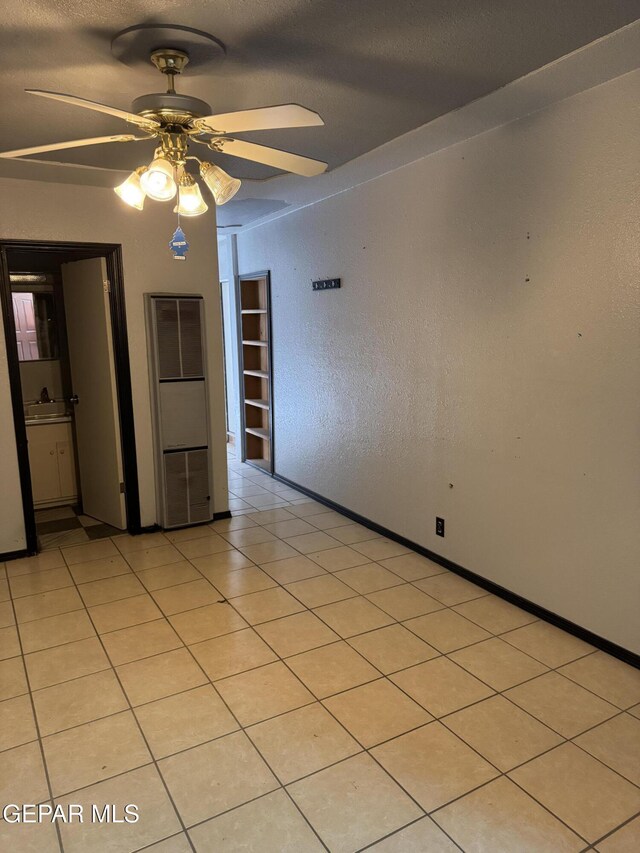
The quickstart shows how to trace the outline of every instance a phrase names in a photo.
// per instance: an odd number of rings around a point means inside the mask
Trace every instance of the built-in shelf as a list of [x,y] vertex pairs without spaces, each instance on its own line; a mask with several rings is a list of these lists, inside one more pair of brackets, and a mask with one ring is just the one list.
[[273,472],[272,446],[271,373],[270,318],[270,285],[268,272],[254,275],[239,276],[238,289],[240,321],[238,330],[239,350],[242,360],[242,378],[241,389],[243,421],[243,460],[269,473]]
[[245,431],[262,439],[269,440],[269,431],[267,428],[253,427],[245,427]]

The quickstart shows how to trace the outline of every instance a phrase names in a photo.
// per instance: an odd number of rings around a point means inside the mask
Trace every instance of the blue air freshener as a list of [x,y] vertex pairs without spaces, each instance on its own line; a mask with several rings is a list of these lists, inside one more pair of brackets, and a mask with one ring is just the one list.
[[186,237],[181,227],[178,226],[169,244],[170,248],[174,255],[174,259],[183,261],[186,260],[185,255],[189,248],[189,244],[186,239]]

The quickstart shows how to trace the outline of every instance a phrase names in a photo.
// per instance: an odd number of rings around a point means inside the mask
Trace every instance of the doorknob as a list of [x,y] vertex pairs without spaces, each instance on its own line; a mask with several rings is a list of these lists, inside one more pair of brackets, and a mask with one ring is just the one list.
[[79,402],[79,398],[77,394],[73,394],[69,399],[69,402],[74,405],[77,405]]

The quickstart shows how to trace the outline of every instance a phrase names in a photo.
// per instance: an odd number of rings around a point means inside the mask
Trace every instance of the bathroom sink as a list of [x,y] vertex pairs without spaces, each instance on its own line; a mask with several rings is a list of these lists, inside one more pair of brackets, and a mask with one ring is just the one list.
[[25,426],[31,426],[37,424],[57,423],[70,422],[72,421],[71,415],[63,414],[49,414],[51,415],[32,416],[25,418]]
[[65,401],[53,401],[55,402],[26,404],[25,409],[25,421],[34,421],[49,420],[64,417],[68,414]]

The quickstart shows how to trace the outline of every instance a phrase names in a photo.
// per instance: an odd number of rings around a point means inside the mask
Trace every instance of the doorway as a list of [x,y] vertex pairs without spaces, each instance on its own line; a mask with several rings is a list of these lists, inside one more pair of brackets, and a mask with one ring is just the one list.
[[[36,553],[40,547],[36,518],[58,517],[52,527],[80,527],[78,542],[100,537],[100,527],[137,533],[141,531],[132,399],[120,246],[116,245],[4,241],[0,242],[0,288],[20,477],[27,553]],[[48,284],[51,292],[48,304],[44,296]],[[42,509],[58,505],[58,511]],[[69,501],[66,513],[60,509]],[[79,518],[73,521],[71,508]],[[58,334],[49,333],[54,325]]]

